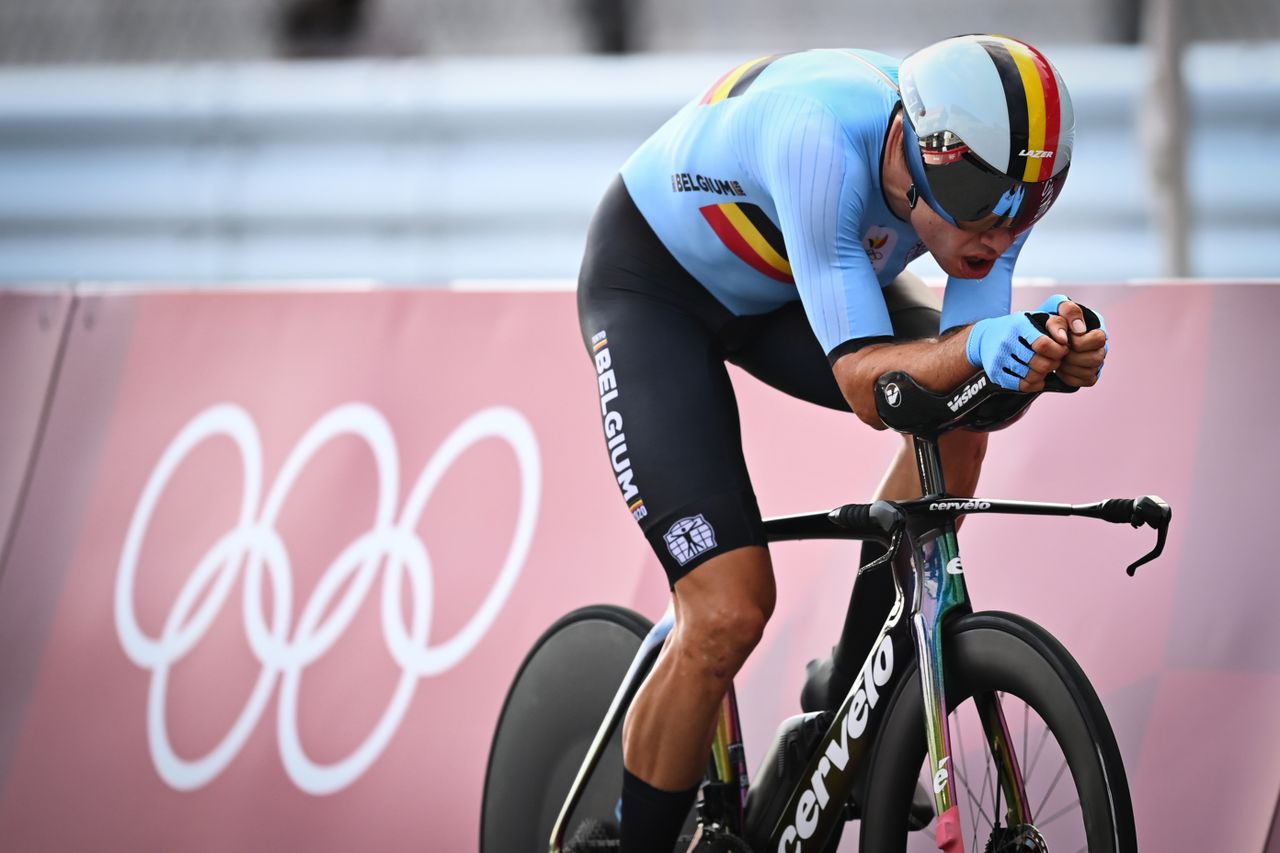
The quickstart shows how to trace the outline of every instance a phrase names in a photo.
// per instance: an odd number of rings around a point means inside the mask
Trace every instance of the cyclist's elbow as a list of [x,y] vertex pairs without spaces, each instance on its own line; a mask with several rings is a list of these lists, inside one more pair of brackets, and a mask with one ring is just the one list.
[[855,415],[864,423],[876,430],[883,430],[888,429],[881,419],[875,407],[873,395],[867,394],[865,395],[857,395],[858,399],[851,398],[846,396]]
[[844,397],[857,417],[873,429],[882,430],[887,429],[877,411],[874,393],[876,376],[865,356],[878,347],[872,346],[844,355],[833,364],[833,373]]

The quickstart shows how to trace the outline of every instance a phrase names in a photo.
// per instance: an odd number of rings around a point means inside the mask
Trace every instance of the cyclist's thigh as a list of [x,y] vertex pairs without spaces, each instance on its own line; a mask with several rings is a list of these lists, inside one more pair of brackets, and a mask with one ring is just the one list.
[[702,562],[739,547],[765,544],[762,525],[742,453],[737,406],[715,329],[729,317],[728,312],[677,265],[642,220],[619,183],[614,184],[594,219],[579,283],[579,314],[583,338],[594,366],[609,469],[627,505],[653,547],[672,585]]
[[[751,318],[740,346],[730,353],[730,360],[768,384],[792,396],[830,408],[848,411],[849,406],[835,381],[828,358],[812,331],[801,303],[795,301],[765,315]],[[895,341],[911,340],[938,335],[941,312],[941,302],[916,274],[905,271],[882,291],[893,323]]]

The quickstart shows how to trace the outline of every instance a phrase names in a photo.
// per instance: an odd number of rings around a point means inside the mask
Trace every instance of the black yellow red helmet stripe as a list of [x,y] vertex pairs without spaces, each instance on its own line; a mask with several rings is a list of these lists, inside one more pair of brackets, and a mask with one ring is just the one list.
[[1024,42],[1002,36],[987,36],[980,39],[981,44],[993,61],[1004,89],[1010,130],[1010,148],[1008,164],[990,164],[997,167],[1004,165],[1006,174],[1023,181],[1036,182],[1047,180],[1054,172],[1061,130],[1061,106],[1057,80],[1049,63],[1039,51]]

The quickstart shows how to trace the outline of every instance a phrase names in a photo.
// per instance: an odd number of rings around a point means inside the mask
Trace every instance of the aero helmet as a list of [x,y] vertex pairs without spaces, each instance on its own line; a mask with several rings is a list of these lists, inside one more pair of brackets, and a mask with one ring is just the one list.
[[1070,97],[1059,73],[1037,49],[1013,38],[993,35],[973,35],[951,38],[922,49],[903,60],[899,72],[906,160],[915,185],[909,195],[912,205],[921,197],[947,221],[973,231],[1010,225],[1016,233],[1026,230],[1046,212],[1058,195],[1069,168],[1074,134],[1074,115]]

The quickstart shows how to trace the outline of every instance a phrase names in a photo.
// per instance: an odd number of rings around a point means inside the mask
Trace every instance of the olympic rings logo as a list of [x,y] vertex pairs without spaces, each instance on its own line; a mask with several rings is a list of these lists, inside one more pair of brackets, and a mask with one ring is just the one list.
[[[277,728],[281,760],[290,778],[302,790],[317,796],[337,792],[359,778],[383,752],[401,723],[420,679],[445,672],[465,658],[490,628],[509,595],[529,553],[541,492],[541,465],[536,438],[527,420],[513,408],[490,407],[468,418],[449,435],[419,475],[399,516],[395,515],[400,469],[395,439],[384,417],[371,406],[352,402],[335,408],[317,421],[293,449],[262,503],[262,446],[253,420],[245,410],[233,404],[214,405],[191,420],[169,444],[148,480],[128,528],[115,586],[114,610],[117,633],[128,658],[151,673],[147,706],[147,727],[150,755],[161,778],[175,789],[189,791],[208,784],[230,764],[257,725],[279,681]],[[431,559],[415,529],[435,488],[451,465],[472,445],[486,438],[502,439],[514,450],[520,479],[520,504],[512,539],[494,585],[473,616],[455,635],[441,642],[428,642],[434,600]],[[219,435],[230,438],[238,448],[243,466],[244,492],[236,524],[205,553],[178,594],[158,637],[147,636],[138,625],[134,605],[139,556],[155,506],[181,462],[200,444]],[[297,729],[298,694],[304,669],[326,653],[350,624],[381,573],[380,617],[386,646],[402,672],[389,703],[367,738],[344,759],[328,764],[317,763],[306,754]],[[330,564],[292,626],[292,579],[289,554],[273,524],[301,471],[324,445],[345,434],[361,438],[372,452],[377,470],[377,503],[373,527],[352,541]],[[244,626],[251,649],[262,666],[246,705],[222,740],[208,753],[191,761],[174,753],[166,723],[166,697],[170,672],[203,638],[242,575]],[[403,583],[408,578],[411,624],[405,625],[401,607]],[[271,613],[263,614],[263,578],[270,584]]]

